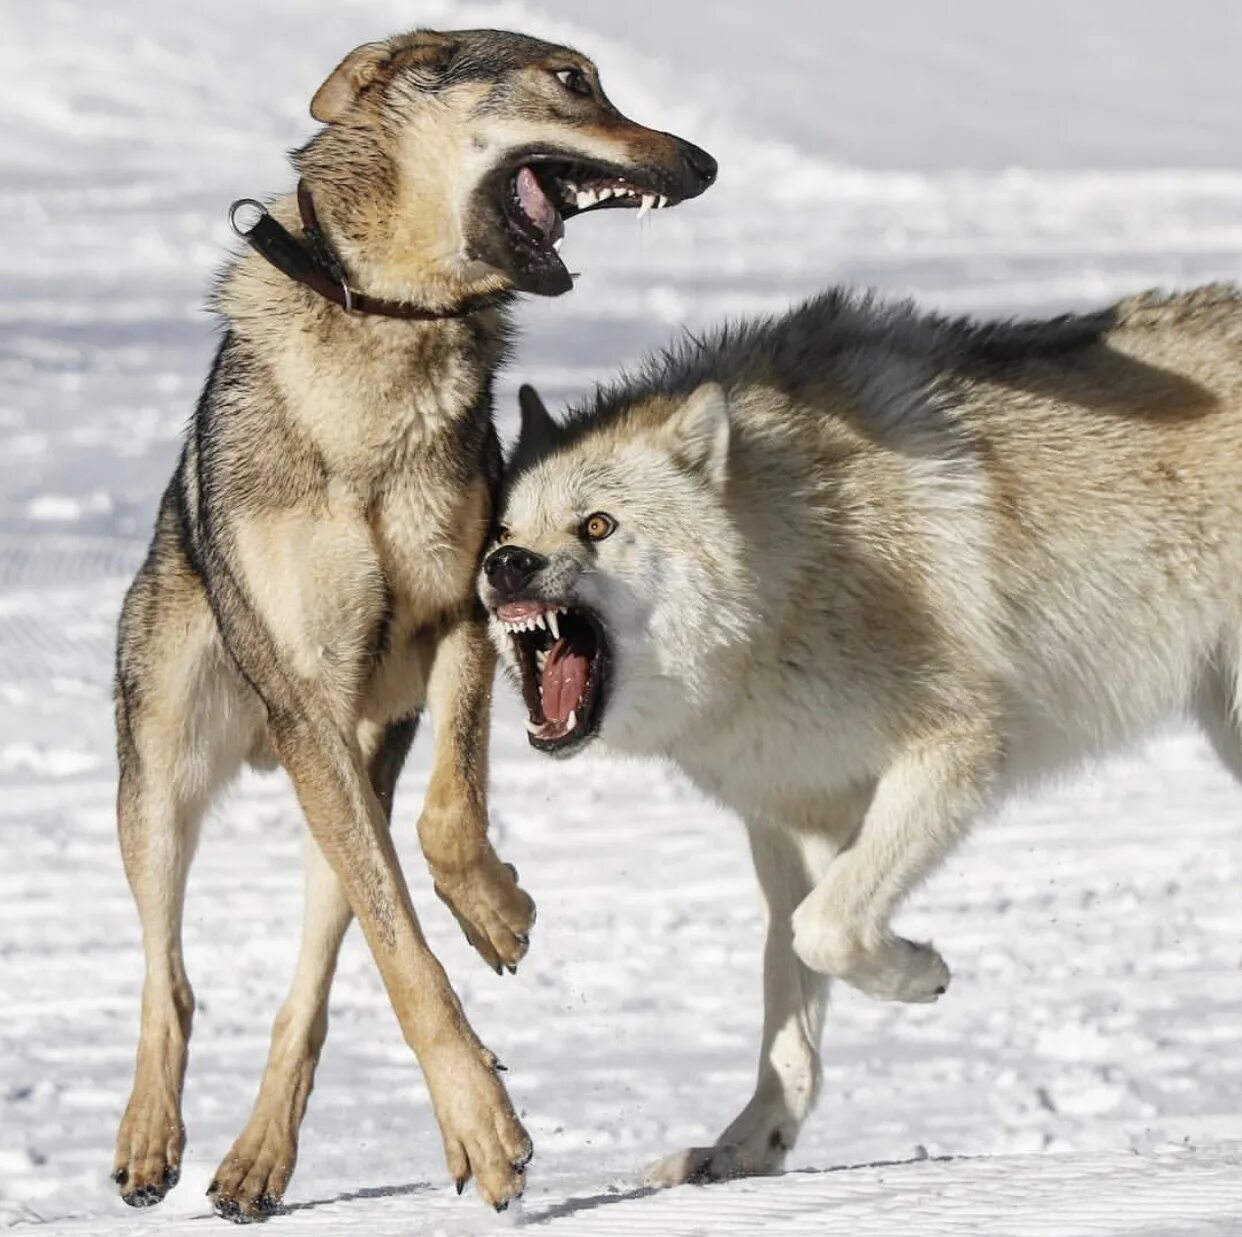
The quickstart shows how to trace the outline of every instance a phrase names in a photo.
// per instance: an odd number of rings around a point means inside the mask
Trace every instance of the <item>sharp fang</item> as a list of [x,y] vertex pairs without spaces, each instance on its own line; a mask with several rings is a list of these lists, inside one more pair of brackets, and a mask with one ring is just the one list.
[[653,195],[644,195],[640,206],[638,210],[637,219],[641,220],[654,205],[655,199]]
[[533,625],[532,629],[541,629],[546,628],[545,616],[544,613],[538,614],[531,620]]
[[565,733],[567,734],[573,731],[576,725],[576,710],[571,710],[566,720],[565,727]]
[[548,658],[548,652],[541,650],[536,653],[536,661],[538,669],[542,671],[546,665]]
[[529,734],[536,735],[540,734],[545,723],[536,723],[527,718],[524,723]]
[[556,611],[548,611],[546,614],[547,626],[555,640],[560,640],[560,635],[558,615]]
[[656,208],[661,209],[665,208],[668,200],[666,196],[660,195],[657,200]]
[[559,238],[554,241],[552,246],[554,250],[559,251],[563,242],[563,238]]

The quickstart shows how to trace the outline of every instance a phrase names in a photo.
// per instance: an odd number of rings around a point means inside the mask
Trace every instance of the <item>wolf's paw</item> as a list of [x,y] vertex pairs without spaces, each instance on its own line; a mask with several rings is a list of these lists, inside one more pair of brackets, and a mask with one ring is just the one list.
[[174,1103],[142,1096],[136,1090],[124,1115],[118,1136],[112,1179],[125,1203],[133,1207],[144,1208],[156,1205],[179,1180],[181,1159],[184,1145],[184,1128]]
[[453,871],[430,865],[436,893],[452,912],[468,940],[488,965],[499,974],[504,968],[513,973],[529,947],[529,936],[536,917],[535,903],[518,884],[517,870],[511,865],[505,864],[490,850],[470,867]]
[[873,999],[914,1003],[932,1003],[945,993],[950,981],[950,972],[940,955],[930,944],[919,944],[889,934],[873,943],[864,943],[861,934],[844,931],[816,915],[804,916],[800,907],[793,917],[795,954],[811,969],[846,982]]
[[774,1128],[765,1139],[757,1141],[722,1141],[714,1146],[689,1148],[677,1152],[647,1167],[644,1171],[644,1181],[659,1188],[684,1184],[703,1184],[753,1176],[770,1175],[781,1172],[787,1150],[779,1130]]
[[240,1223],[262,1220],[278,1212],[297,1159],[296,1134],[290,1131],[285,1120],[258,1119],[251,1121],[222,1161],[207,1191],[216,1215]]

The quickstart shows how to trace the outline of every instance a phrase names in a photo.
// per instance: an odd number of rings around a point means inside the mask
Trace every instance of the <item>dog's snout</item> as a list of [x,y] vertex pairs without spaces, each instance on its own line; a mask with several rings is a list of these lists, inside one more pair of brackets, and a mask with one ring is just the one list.
[[544,557],[518,545],[504,545],[492,552],[484,562],[484,572],[490,585],[502,596],[512,597],[521,592],[537,572],[548,564]]
[[703,189],[710,187],[716,179],[718,171],[717,161],[706,151],[682,139],[683,152],[687,163],[700,180]]

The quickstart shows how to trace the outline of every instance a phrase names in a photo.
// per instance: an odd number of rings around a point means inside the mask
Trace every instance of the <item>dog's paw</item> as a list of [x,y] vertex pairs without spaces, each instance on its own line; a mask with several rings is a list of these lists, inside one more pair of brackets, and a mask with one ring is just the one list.
[[178,1182],[185,1135],[180,1116],[171,1100],[147,1098],[135,1091],[123,1119],[118,1136],[116,1156],[111,1177],[125,1203],[137,1209],[157,1205]]
[[949,969],[937,951],[929,944],[918,944],[890,934],[865,943],[862,934],[842,930],[819,915],[803,915],[801,908],[793,917],[795,953],[808,968],[847,983],[876,1000],[916,1003],[932,1003],[945,993],[950,981]]
[[471,867],[451,872],[431,866],[436,893],[450,909],[468,940],[488,965],[498,973],[506,969],[512,973],[529,948],[529,939],[536,917],[535,903],[519,885],[516,868],[504,863],[490,850]]
[[466,1047],[453,1053],[453,1059],[442,1060],[424,1069],[444,1144],[447,1168],[459,1194],[472,1177],[481,1200],[499,1212],[507,1209],[524,1192],[526,1168],[534,1154],[531,1140],[515,1114],[506,1091],[498,1076],[499,1064],[486,1049]]

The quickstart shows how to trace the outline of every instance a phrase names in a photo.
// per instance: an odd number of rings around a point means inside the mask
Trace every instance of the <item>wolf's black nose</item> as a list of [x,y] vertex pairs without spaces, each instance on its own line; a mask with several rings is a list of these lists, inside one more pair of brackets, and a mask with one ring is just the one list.
[[688,142],[684,142],[684,152],[687,161],[701,180],[704,188],[708,187],[714,183],[718,172],[718,165],[716,160],[706,151]]
[[484,562],[484,571],[490,585],[503,596],[512,597],[521,591],[538,571],[548,564],[544,557],[517,545],[504,545],[492,552]]

